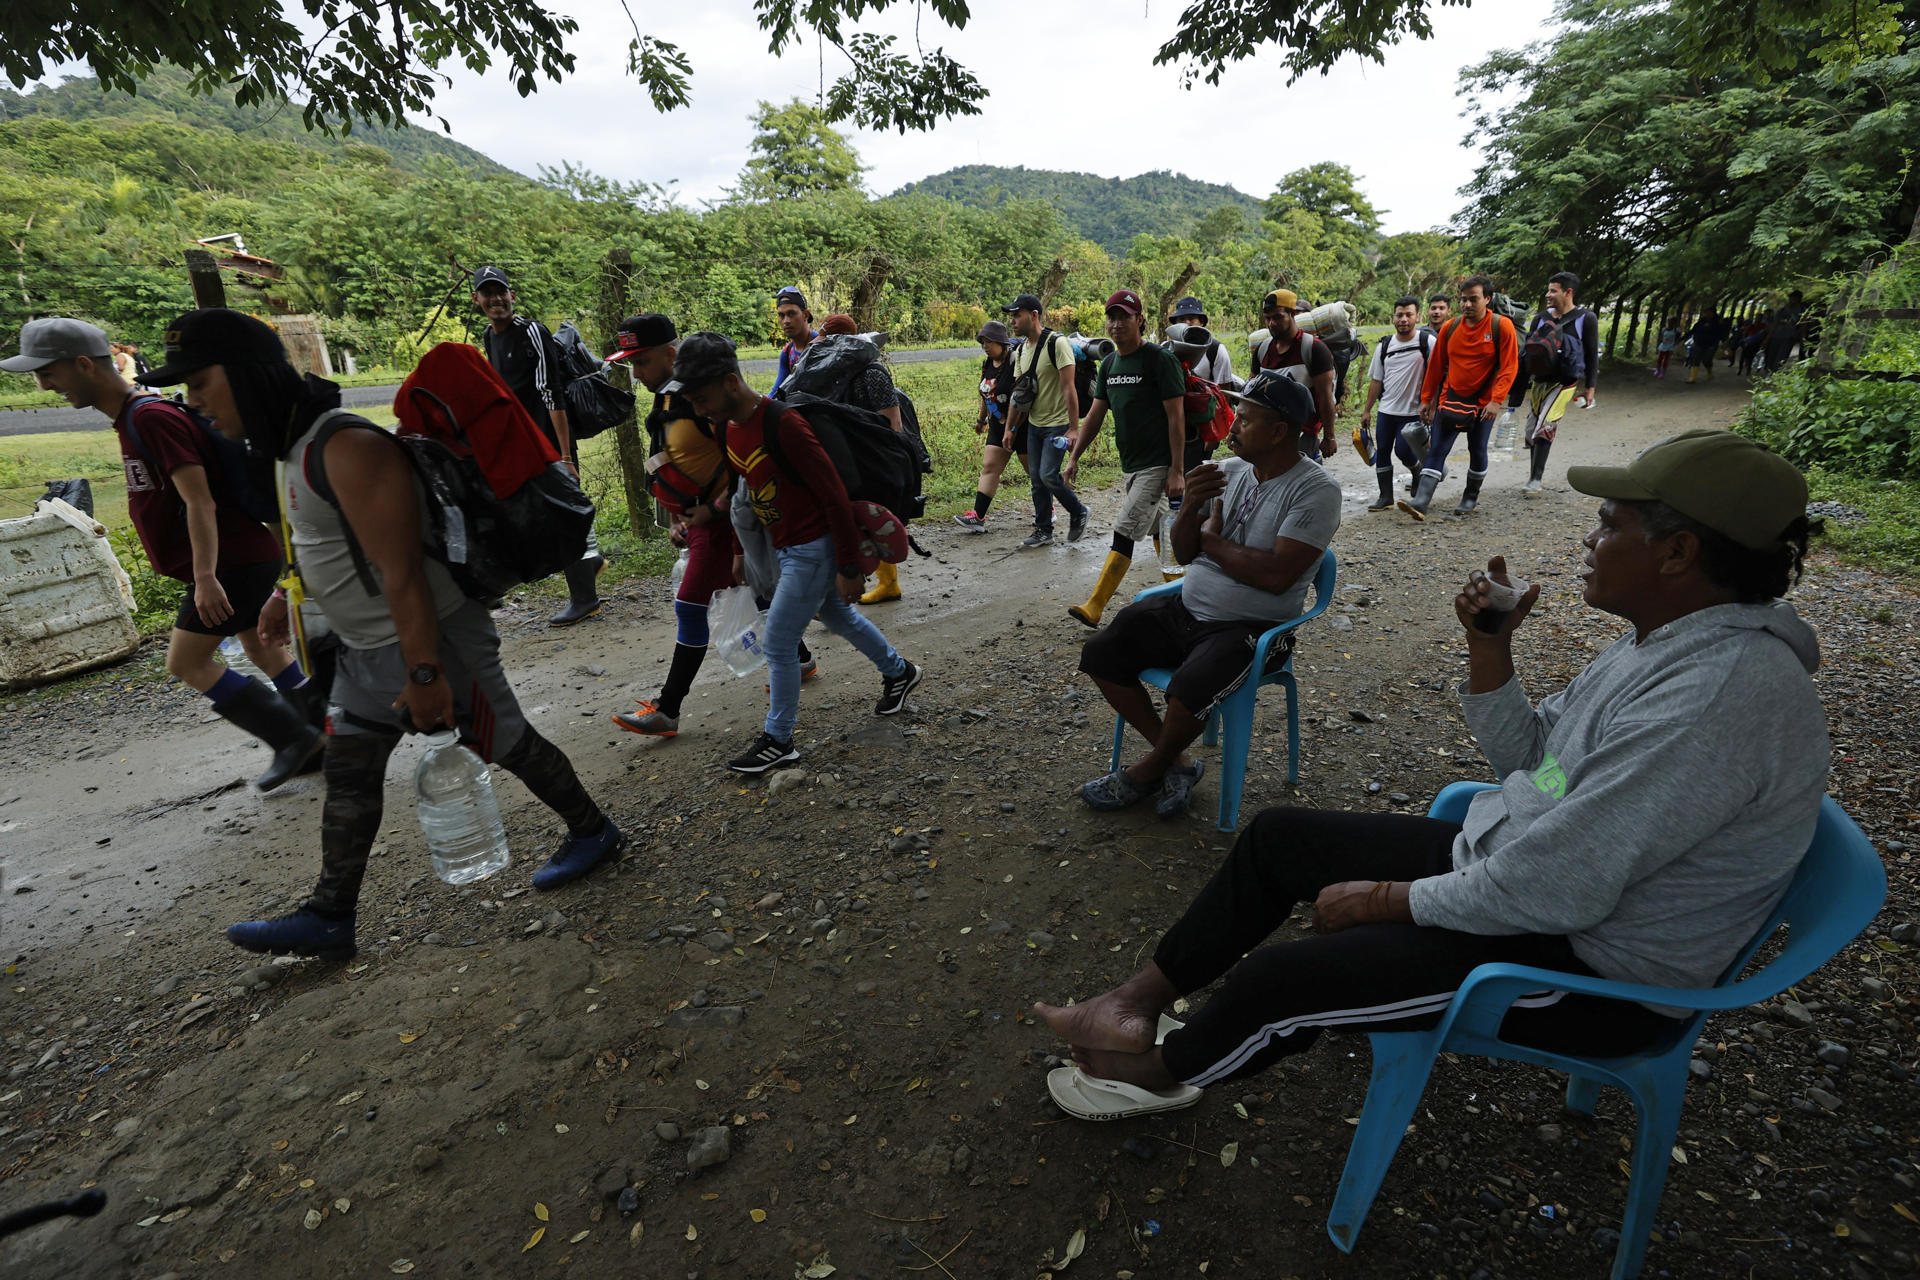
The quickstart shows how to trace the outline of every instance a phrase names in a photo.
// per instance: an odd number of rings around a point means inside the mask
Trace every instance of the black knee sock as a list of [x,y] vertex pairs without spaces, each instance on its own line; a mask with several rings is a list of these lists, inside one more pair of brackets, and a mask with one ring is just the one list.
[[604,826],[605,816],[581,784],[570,761],[561,750],[529,726],[513,748],[497,762],[522,780],[531,792],[564,820],[572,836],[587,836],[598,833]]
[[986,518],[993,496],[983,491],[976,491],[976,500],[973,510],[975,515],[982,519]]
[[706,655],[707,647],[675,643],[668,674],[655,705],[661,713],[670,717],[678,717],[682,703]]
[[324,756],[326,791],[321,820],[322,869],[317,885],[304,907],[325,919],[340,920],[354,915],[371,847],[382,821],[384,770],[399,737],[380,734],[330,735]]
[[1117,553],[1129,559],[1133,557],[1135,546],[1135,540],[1115,532],[1112,537],[1112,550]]
[[1553,441],[1537,439],[1529,443],[1532,452],[1530,478],[1534,480],[1543,480],[1547,459]]

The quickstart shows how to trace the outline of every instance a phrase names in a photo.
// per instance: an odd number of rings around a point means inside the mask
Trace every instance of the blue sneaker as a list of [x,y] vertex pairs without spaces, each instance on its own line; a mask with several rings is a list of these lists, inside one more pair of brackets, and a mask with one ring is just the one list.
[[1115,811],[1129,806],[1146,797],[1150,792],[1133,781],[1121,768],[1085,784],[1079,790],[1082,798],[1090,807],[1103,812]]
[[1205,764],[1204,760],[1195,760],[1191,771],[1175,768],[1168,771],[1163,777],[1161,794],[1155,805],[1157,816],[1164,819],[1184,814],[1192,805],[1194,785],[1204,774]]
[[627,840],[609,817],[598,834],[584,837],[570,836],[564,839],[546,864],[534,872],[531,881],[533,888],[544,891],[557,888],[586,875],[602,863],[617,859],[627,846]]
[[355,920],[351,915],[341,920],[327,919],[305,908],[295,912],[268,920],[242,922],[231,925],[227,931],[228,941],[247,951],[268,954],[285,954],[331,959],[345,959],[355,955]]

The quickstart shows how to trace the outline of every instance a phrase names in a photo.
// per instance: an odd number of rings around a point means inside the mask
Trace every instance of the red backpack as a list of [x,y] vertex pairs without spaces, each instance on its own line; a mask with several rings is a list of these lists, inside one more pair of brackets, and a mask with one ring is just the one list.
[[[1199,422],[1198,431],[1190,427],[1188,434],[1191,439],[1197,437],[1205,445],[1216,445],[1225,440],[1236,418],[1234,409],[1220,387],[1193,374],[1183,363],[1186,376],[1184,400],[1188,423]],[[1212,406],[1212,416],[1201,420],[1200,415],[1206,411],[1210,402]]]
[[[462,590],[474,599],[495,600],[512,587],[549,577],[580,558],[595,510],[549,441],[479,351],[464,344],[442,343],[430,350],[397,392],[394,407],[400,423],[395,435],[426,496],[427,520],[421,531],[425,553],[445,564]],[[322,424],[306,454],[307,479],[317,493],[339,507],[323,468],[324,446],[335,431],[353,426],[380,430],[354,414],[335,413]],[[350,528],[347,538],[359,577],[370,594],[378,594],[370,568]]]

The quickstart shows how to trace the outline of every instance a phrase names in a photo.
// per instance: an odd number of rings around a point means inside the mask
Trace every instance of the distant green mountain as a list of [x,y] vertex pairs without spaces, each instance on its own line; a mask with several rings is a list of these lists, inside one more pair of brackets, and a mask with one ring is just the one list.
[[350,135],[329,136],[305,130],[299,106],[237,107],[229,93],[203,98],[188,91],[188,73],[172,67],[160,67],[142,83],[137,96],[118,91],[104,92],[93,77],[73,77],[58,85],[41,85],[25,95],[0,87],[0,122],[42,117],[95,122],[116,120],[172,122],[200,129],[225,128],[242,137],[344,154],[350,147],[372,145],[388,152],[396,168],[418,172],[429,158],[447,159],[490,176],[514,173],[483,154],[426,128],[390,128],[376,124],[357,124]]
[[1224,204],[1239,208],[1252,220],[1259,218],[1264,203],[1229,186],[1204,182],[1168,171],[1156,171],[1121,180],[1087,173],[968,164],[902,187],[900,194],[914,192],[988,209],[1012,198],[1040,199],[1055,204],[1078,234],[1117,255],[1125,252],[1136,234],[1171,235],[1190,233],[1196,220]]

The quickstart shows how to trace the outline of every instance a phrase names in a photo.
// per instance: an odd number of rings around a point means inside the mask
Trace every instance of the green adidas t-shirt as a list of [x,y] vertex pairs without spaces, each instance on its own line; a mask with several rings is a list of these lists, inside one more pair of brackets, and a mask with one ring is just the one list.
[[1177,358],[1165,348],[1152,343],[1145,343],[1129,356],[1115,353],[1103,361],[1094,379],[1092,398],[1107,402],[1123,471],[1130,472],[1172,465],[1165,401],[1185,395],[1185,374]]

